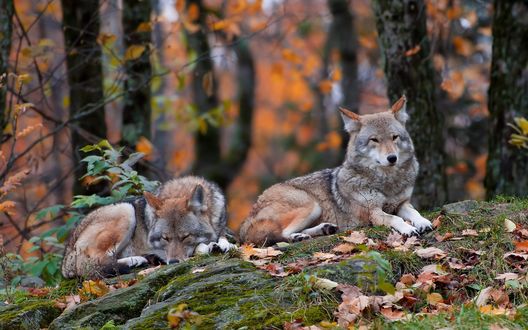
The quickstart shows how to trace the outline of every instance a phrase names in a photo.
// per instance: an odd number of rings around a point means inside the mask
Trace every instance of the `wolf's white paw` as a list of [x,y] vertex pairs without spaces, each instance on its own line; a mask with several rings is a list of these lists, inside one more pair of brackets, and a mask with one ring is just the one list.
[[148,264],[148,260],[145,258],[141,256],[130,256],[132,257],[127,257],[118,259],[117,261],[119,264],[123,264],[128,266],[129,267],[140,267],[140,266]]
[[304,233],[292,233],[289,237],[290,240],[294,242],[297,242],[313,238],[309,235]]
[[328,223],[322,223],[318,226],[321,226],[321,230],[324,236],[325,235],[331,235],[335,234],[338,230],[338,226],[334,224]]
[[199,255],[208,254],[210,251],[210,246],[204,243],[200,243],[195,249],[194,254]]
[[413,225],[415,227],[421,232],[432,230],[432,223],[428,220],[420,216],[421,217],[413,217],[415,218],[411,219],[411,222]]
[[392,228],[399,232],[401,234],[409,236],[418,235],[418,233],[419,233],[417,228],[407,223],[402,221],[401,223],[398,223],[392,226]]
[[236,248],[236,245],[232,244],[223,237],[218,240],[218,242],[213,242],[209,243],[208,248],[209,246],[209,253],[224,253],[228,252],[231,248]]

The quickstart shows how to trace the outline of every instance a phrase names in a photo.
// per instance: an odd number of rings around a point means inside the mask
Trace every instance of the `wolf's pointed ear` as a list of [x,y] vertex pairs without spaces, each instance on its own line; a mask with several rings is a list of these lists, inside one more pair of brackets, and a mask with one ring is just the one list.
[[161,208],[162,204],[162,202],[160,198],[149,192],[145,191],[143,194],[148,204],[152,207],[157,210]]
[[409,118],[409,116],[406,111],[406,106],[407,100],[405,95],[401,95],[403,96],[397,101],[393,104],[390,110],[394,115],[397,120],[402,124],[405,125],[405,124]]
[[344,122],[345,128],[346,131],[350,133],[354,132],[359,130],[361,126],[361,122],[360,121],[361,117],[357,114],[353,112],[342,107],[339,107],[340,113],[341,111],[341,116]]
[[188,203],[188,207],[194,212],[200,212],[204,210],[204,190],[202,186],[201,185],[197,185],[194,190],[192,194],[192,196]]

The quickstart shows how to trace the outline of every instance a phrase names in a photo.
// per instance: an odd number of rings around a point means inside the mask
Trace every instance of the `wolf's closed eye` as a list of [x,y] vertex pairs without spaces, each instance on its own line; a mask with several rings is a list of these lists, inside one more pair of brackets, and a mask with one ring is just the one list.
[[377,143],[380,141],[376,138],[370,138],[370,141]]
[[395,140],[399,138],[399,135],[393,135],[393,140]]

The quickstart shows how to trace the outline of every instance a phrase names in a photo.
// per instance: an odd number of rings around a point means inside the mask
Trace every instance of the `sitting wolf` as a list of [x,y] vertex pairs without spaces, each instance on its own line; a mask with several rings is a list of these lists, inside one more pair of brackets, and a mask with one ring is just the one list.
[[404,125],[409,117],[406,111],[406,99],[404,95],[389,111],[361,116],[345,109],[340,109],[346,130],[350,135],[346,156],[343,164],[336,168],[323,170],[274,185],[263,192],[254,205],[249,216],[242,224],[239,233],[242,242],[264,245],[286,240],[301,240],[314,236],[335,233],[338,229],[343,230],[353,228],[363,224],[387,225],[403,234],[411,235],[431,228],[431,222],[420,215],[410,203],[412,193],[419,166],[415,157],[413,143]]
[[208,253],[213,250],[228,251],[233,245],[226,240],[226,208],[225,197],[216,185],[199,177],[189,176],[169,181],[162,186],[157,196],[147,192],[132,202],[123,202],[99,208],[88,214],[74,230],[66,245],[62,267],[62,275],[68,279],[76,276],[95,277],[102,277],[117,273],[127,273],[131,268],[146,264],[151,257],[165,263],[175,263],[191,256],[195,253]]

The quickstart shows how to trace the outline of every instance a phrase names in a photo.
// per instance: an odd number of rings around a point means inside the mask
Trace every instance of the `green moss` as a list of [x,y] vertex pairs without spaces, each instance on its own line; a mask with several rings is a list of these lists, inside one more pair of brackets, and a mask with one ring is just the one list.
[[61,313],[60,309],[56,307],[54,301],[34,300],[30,300],[16,305],[11,305],[0,307],[0,329],[33,329],[46,328],[51,322],[55,318]]
[[292,262],[299,259],[311,257],[315,252],[328,252],[337,244],[342,241],[341,240],[339,235],[334,235],[330,236],[325,236],[319,237],[309,240],[303,241],[290,245],[284,249],[283,253],[278,259],[279,262],[287,263]]

